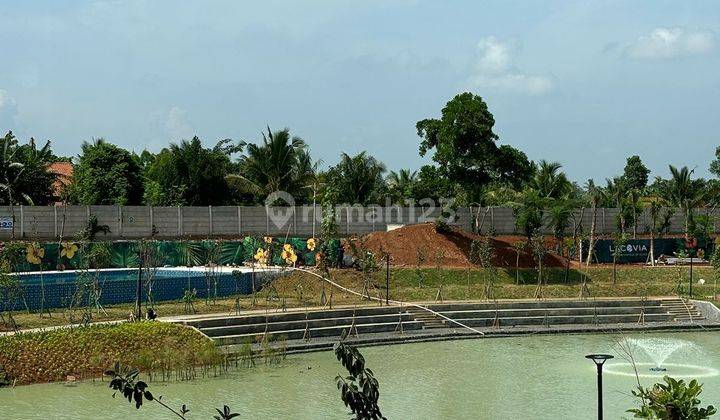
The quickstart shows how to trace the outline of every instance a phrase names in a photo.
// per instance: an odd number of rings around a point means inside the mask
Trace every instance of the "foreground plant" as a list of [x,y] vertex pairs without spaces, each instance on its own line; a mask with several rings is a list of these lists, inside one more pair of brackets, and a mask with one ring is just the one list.
[[633,413],[635,418],[674,420],[700,420],[709,418],[717,412],[716,408],[710,405],[705,408],[699,407],[701,403],[698,397],[702,392],[702,385],[693,379],[688,385],[682,380],[677,380],[666,375],[663,379],[665,383],[658,383],[648,388],[639,387],[631,393],[643,402],[643,407],[628,410],[629,413]]
[[379,384],[372,371],[365,367],[365,359],[357,348],[344,342],[348,332],[343,331],[341,339],[334,347],[334,352],[338,360],[347,370],[349,375],[345,377],[338,375],[336,379],[337,386],[341,393],[341,398],[346,407],[350,408],[354,420],[379,419],[386,419],[382,415],[378,405],[379,393]]
[[[155,397],[150,391],[147,383],[138,379],[139,374],[139,370],[121,365],[117,362],[113,369],[106,371],[104,375],[112,377],[109,387],[114,390],[113,399],[118,392],[131,403],[134,402],[137,409],[141,407],[144,401],[154,401],[177,416],[178,418],[185,419],[190,410],[184,403],[178,411],[162,402],[162,396]],[[214,415],[214,419],[221,420],[228,420],[233,418],[239,416],[239,413],[233,413],[227,405],[224,405],[222,410],[216,408],[218,415]]]

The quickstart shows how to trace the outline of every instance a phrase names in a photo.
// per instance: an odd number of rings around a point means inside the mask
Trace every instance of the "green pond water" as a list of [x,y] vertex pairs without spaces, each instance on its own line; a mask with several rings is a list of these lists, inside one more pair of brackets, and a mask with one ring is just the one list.
[[[618,355],[614,335],[537,336],[467,340],[363,348],[368,366],[374,370],[381,387],[380,401],[383,414],[393,419],[596,419],[596,385],[595,366],[583,356],[589,353],[607,352]],[[177,383],[152,383],[151,387],[155,395],[164,395],[163,401],[175,407],[185,402],[191,410],[189,418],[202,419],[211,418],[215,408],[226,404],[242,414],[241,419],[300,419],[349,418],[340,398],[333,378],[343,370],[330,351],[288,357],[282,366],[241,369],[220,377]],[[148,403],[139,410],[121,398],[112,399],[107,384],[98,381],[70,385],[48,384],[0,389],[0,419],[175,419],[154,402]],[[651,334],[627,335],[650,349],[636,346],[635,356],[640,365],[642,384],[647,385],[659,381],[662,374],[653,374],[648,368],[656,364],[652,359],[662,359],[669,375],[692,375],[704,382],[703,403],[720,404],[720,335],[716,332]],[[630,368],[618,360],[608,362],[604,382],[606,419],[631,417],[624,412],[636,404],[630,393],[636,383]]]

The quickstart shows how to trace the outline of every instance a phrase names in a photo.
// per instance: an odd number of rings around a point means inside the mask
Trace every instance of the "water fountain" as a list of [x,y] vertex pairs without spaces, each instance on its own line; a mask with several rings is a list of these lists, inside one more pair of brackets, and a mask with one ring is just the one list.
[[[680,339],[651,337],[652,338],[626,338],[618,346],[623,347],[633,354],[634,359],[633,363],[612,363],[605,369],[608,373],[626,376],[659,377],[669,374],[674,377],[692,377],[696,378],[720,375],[718,370],[710,367],[692,364],[668,363],[671,358],[678,359],[681,355],[685,360],[693,352],[697,353],[702,350],[692,342]],[[642,352],[652,362],[637,362],[644,359]],[[638,348],[641,352],[637,352]]]
[[629,338],[627,340],[629,344],[644,351],[650,358],[654,364],[649,370],[659,372],[664,372],[668,370],[662,365],[672,354],[679,350],[694,347],[694,343],[685,340],[661,338],[645,338],[641,339]]

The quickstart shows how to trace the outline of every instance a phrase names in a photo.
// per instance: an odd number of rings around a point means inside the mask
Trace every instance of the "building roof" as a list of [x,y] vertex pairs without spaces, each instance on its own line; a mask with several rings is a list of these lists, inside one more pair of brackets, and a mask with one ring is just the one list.
[[71,162],[60,161],[62,162],[55,162],[49,165],[47,171],[55,175],[56,178],[53,184],[53,193],[56,197],[60,197],[62,194],[63,188],[71,183],[74,169]]

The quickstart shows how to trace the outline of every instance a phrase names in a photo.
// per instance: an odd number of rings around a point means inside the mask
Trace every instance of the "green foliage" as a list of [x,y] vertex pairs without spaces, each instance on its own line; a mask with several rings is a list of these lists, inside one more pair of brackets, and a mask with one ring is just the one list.
[[466,92],[453,97],[442,110],[442,117],[438,119],[425,119],[416,123],[417,134],[422,138],[419,151],[421,156],[433,150],[432,158],[440,167],[443,174],[447,179],[460,185],[467,191],[474,192],[478,195],[483,186],[494,180],[508,182],[518,185],[529,178],[531,174],[531,165],[524,153],[509,146],[497,146],[498,137],[493,131],[495,121],[482,97]]
[[374,204],[382,204],[386,189],[385,181],[382,176],[386,171],[385,165],[364,151],[354,156],[343,153],[339,163],[329,169],[325,177],[329,184],[327,188],[335,190],[336,203],[359,204],[363,205]]
[[642,402],[642,407],[628,410],[636,418],[676,420],[675,419],[695,420],[708,419],[718,411],[711,405],[704,408],[700,407],[701,402],[698,397],[702,392],[702,385],[693,379],[687,384],[682,380],[677,380],[666,375],[663,379],[665,383],[658,383],[648,389],[639,386],[637,390],[633,390],[632,394]]
[[645,166],[639,156],[633,155],[627,159],[622,179],[626,189],[639,191],[643,191],[647,185],[650,170]]
[[199,138],[195,136],[189,141],[184,140],[178,144],[173,143],[156,155],[145,171],[145,179],[146,193],[144,197],[146,204],[171,206],[180,205],[198,206],[213,205],[220,205],[229,203],[231,195],[225,177],[232,169],[229,153],[237,152],[240,146],[228,148],[224,146],[228,141],[221,141],[214,149],[204,148]]
[[[23,145],[19,145],[15,154],[15,158],[22,166],[22,170],[14,184],[15,196],[26,197],[25,201],[30,204],[35,205],[48,205],[55,201],[53,194],[53,184],[56,176],[47,170],[48,165],[54,160],[50,146],[50,142],[48,140],[43,147],[38,148],[34,138],[30,138],[29,142]],[[7,204],[1,195],[0,202]]]
[[524,191],[517,203],[512,203],[514,213],[515,217],[516,229],[525,235],[529,240],[539,231],[543,224],[543,217],[546,200],[540,196],[537,190],[529,189]]
[[[414,198],[413,192],[413,188],[417,178],[417,172],[406,169],[401,169],[399,172],[391,171],[387,177],[386,181],[388,189],[388,194],[394,204],[404,204],[406,199]],[[421,199],[425,197],[417,197]]]
[[91,205],[137,205],[141,203],[143,192],[141,171],[136,159],[126,150],[109,143],[101,138],[90,143],[85,141],[82,146],[82,152],[78,158],[78,163],[75,167],[70,192],[71,201],[78,204]]
[[300,137],[290,135],[289,128],[274,132],[268,127],[261,144],[247,144],[246,152],[239,160],[239,169],[238,173],[227,175],[227,181],[247,199],[254,203],[262,203],[271,193],[282,191],[291,194],[294,198],[297,204],[307,203],[309,188],[314,179],[317,164],[312,161],[307,145]]
[[709,168],[710,172],[716,176],[716,177],[720,178],[720,146],[718,146],[715,151],[715,160],[712,161]]
[[84,228],[78,234],[78,239],[82,241],[92,241],[96,239],[97,234],[102,233],[106,235],[111,232],[111,231],[108,225],[103,225],[99,224],[97,217],[95,215],[91,215],[88,219]]
[[365,359],[357,348],[345,343],[346,331],[344,331],[340,341],[334,345],[334,352],[338,360],[348,372],[348,376],[344,377],[339,374],[336,378],[336,383],[341,394],[341,398],[345,406],[349,408],[355,419],[359,420],[372,419],[386,419],[382,415],[378,405],[379,395],[379,384],[372,371],[365,366]]

